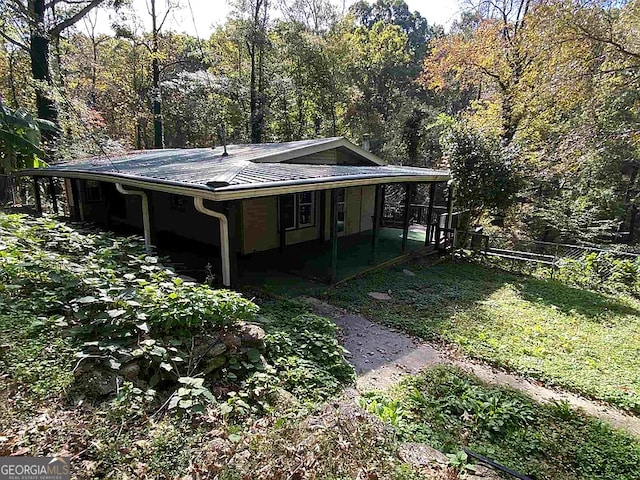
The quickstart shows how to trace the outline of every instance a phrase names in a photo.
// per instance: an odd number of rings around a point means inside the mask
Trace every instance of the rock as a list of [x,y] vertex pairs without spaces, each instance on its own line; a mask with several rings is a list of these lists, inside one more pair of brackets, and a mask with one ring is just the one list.
[[140,372],[140,366],[135,362],[130,362],[120,369],[120,373],[124,378],[124,379],[129,381],[133,381],[137,380]]
[[474,467],[475,467],[475,471],[466,474],[464,478],[468,480],[500,480],[502,477],[494,470],[486,466],[476,463]]
[[449,461],[446,455],[439,451],[425,444],[419,443],[407,442],[399,446],[398,455],[401,460],[410,465],[417,468],[428,466],[437,463],[435,464],[447,465]]
[[234,332],[225,332],[220,338],[227,349],[232,350],[236,350],[240,348],[242,343],[241,336]]
[[80,378],[83,390],[90,395],[98,397],[101,396],[106,396],[117,391],[117,377],[115,373],[107,372],[95,369],[87,372]]
[[416,274],[410,270],[406,269],[403,269],[403,273],[407,276],[416,276]]
[[266,334],[264,330],[259,325],[245,323],[241,325],[239,330],[241,341],[244,346],[258,347],[262,347],[264,344],[264,339]]
[[227,359],[224,355],[219,355],[215,357],[212,360],[207,363],[203,371],[205,375],[221,367],[226,363]]
[[392,298],[389,294],[381,292],[369,292],[368,295],[373,298],[377,300],[384,301],[388,301],[392,299]]
[[227,348],[227,347],[223,340],[222,342],[218,342],[211,347],[211,349],[207,352],[207,356],[212,357],[216,357],[226,352]]
[[292,407],[296,407],[300,406],[300,401],[292,394],[283,388],[277,387],[271,393],[271,404],[280,406],[284,409]]

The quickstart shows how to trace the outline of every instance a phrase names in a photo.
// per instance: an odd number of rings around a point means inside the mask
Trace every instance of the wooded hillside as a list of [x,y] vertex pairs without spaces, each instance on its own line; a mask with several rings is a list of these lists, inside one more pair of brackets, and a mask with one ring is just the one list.
[[[358,143],[369,137],[372,150],[391,163],[424,166],[450,166],[459,185],[457,206],[471,211],[473,221],[500,224],[516,234],[544,240],[634,243],[639,234],[638,207],[639,130],[640,2],[601,0],[506,0],[471,2],[449,28],[431,24],[402,0],[358,1],[343,13],[328,0],[233,0],[230,17],[205,40],[171,31],[166,27],[166,17],[181,8],[192,19],[189,1],[148,0],[148,12],[136,13],[122,0],[10,0],[0,5],[0,95],[3,105],[2,169],[19,168],[34,152],[17,147],[9,132],[24,132],[12,119],[17,110],[54,123],[59,129],[44,128],[45,149],[34,154],[50,162],[128,149],[219,145],[222,126],[230,143],[283,141],[342,135]],[[117,12],[114,36],[98,33],[96,19]],[[142,27],[142,13],[151,17],[151,31]]]

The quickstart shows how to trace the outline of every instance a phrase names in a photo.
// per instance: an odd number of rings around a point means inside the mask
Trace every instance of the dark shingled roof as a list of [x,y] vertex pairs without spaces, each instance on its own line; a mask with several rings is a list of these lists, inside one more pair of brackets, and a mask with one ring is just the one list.
[[[282,143],[247,145],[231,145],[227,147],[229,155],[224,157],[222,147],[214,148],[174,149],[135,151],[124,154],[91,158],[22,172],[31,175],[70,176],[74,174],[94,174],[98,177],[116,177],[218,191],[224,191],[312,183],[327,183],[345,180],[388,178],[391,183],[394,177],[402,177],[406,182],[410,176],[412,181],[419,181],[423,177],[428,181],[447,181],[450,172],[412,167],[380,165],[382,161],[340,137],[335,138]],[[294,162],[296,158],[327,150],[332,148],[345,149],[369,166],[303,164],[282,162]]]

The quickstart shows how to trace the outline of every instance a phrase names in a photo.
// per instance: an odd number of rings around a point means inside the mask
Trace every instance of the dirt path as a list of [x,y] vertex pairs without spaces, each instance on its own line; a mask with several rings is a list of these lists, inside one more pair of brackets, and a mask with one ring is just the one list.
[[439,364],[455,365],[472,373],[487,383],[506,386],[525,393],[534,399],[541,402],[554,401],[567,401],[574,407],[583,409],[586,413],[601,419],[618,428],[623,429],[640,438],[640,418],[625,413],[615,408],[587,399],[575,394],[554,390],[512,374],[506,373],[489,366],[454,357],[426,342],[417,339],[397,330],[377,324],[361,316],[350,314],[334,306],[312,297],[301,297],[300,300],[310,305],[317,314],[330,318],[335,321],[342,333],[341,344],[350,352],[349,361],[353,364],[358,375],[356,387],[360,391],[387,388],[398,381],[406,374],[414,374],[426,367]]

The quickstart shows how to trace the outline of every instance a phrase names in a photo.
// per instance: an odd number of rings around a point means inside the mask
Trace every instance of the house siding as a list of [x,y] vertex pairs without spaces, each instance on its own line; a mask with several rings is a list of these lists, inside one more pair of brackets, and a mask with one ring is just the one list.
[[373,230],[373,218],[375,206],[375,186],[362,187],[361,204],[361,210],[360,231]]
[[[280,244],[280,237],[278,229],[278,201],[276,196],[242,200],[243,244],[242,252],[246,254],[279,248]],[[320,211],[320,195],[325,192],[317,192],[315,202],[315,221],[313,226],[294,230],[286,231],[286,244],[290,245],[319,239]]]
[[[242,252],[246,254],[280,248],[280,238],[278,230],[278,201],[276,196],[242,200],[242,219],[243,231]],[[371,229],[375,195],[375,186],[355,187],[346,189],[346,235],[352,235]],[[324,213],[325,217],[323,237],[325,241],[330,239],[331,190],[317,192],[315,202],[316,213],[314,226],[306,228],[287,231],[285,244],[289,245],[321,239],[321,195],[325,196],[325,206]]]
[[337,164],[337,158],[336,149],[331,149],[325,151],[310,155],[299,157],[289,161],[283,162],[284,163],[306,164],[335,165]]

